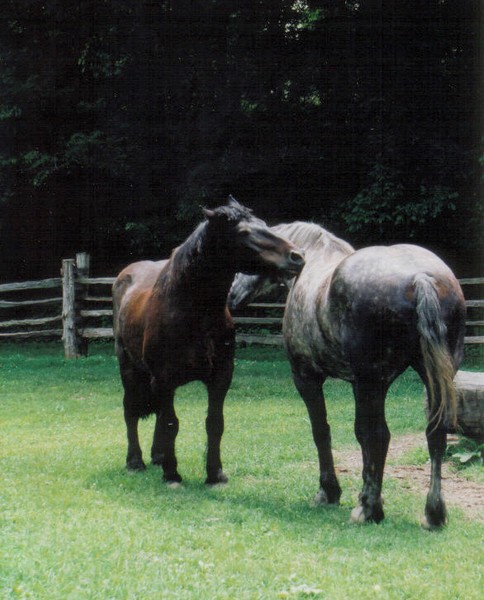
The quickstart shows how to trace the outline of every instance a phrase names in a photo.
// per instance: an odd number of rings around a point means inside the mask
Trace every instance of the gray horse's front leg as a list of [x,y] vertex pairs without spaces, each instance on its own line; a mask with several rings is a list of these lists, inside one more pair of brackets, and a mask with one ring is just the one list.
[[331,438],[330,427],[327,421],[327,415],[322,387],[325,379],[319,375],[304,373],[304,375],[293,369],[293,379],[298,390],[306,405],[311,424],[313,437],[318,453],[320,477],[319,476],[320,489],[315,498],[316,504],[338,504],[341,496],[341,489],[335,473],[334,462],[331,447]]

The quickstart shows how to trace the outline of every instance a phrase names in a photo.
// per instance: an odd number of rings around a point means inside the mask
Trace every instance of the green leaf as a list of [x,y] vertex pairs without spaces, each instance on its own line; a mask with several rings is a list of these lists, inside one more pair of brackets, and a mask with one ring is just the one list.
[[458,453],[454,455],[459,459],[459,460],[461,464],[465,464],[469,462],[475,458],[479,458],[479,454],[475,452],[469,452],[465,453]]

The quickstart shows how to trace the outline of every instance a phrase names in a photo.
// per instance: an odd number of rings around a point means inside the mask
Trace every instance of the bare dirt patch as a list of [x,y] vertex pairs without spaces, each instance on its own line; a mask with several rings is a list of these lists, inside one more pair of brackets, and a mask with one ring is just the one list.
[[[427,494],[430,479],[430,464],[418,465],[399,465],[398,461],[408,452],[414,449],[426,446],[425,434],[410,434],[391,439],[385,470],[385,477],[390,477],[401,479],[404,486],[416,493]],[[451,468],[448,464],[444,463],[442,470],[442,487],[444,498],[448,506],[454,506],[459,508],[470,518],[484,522],[484,485],[467,480]],[[338,472],[361,473],[362,463],[360,450],[358,450],[354,451],[335,452],[335,460]]]

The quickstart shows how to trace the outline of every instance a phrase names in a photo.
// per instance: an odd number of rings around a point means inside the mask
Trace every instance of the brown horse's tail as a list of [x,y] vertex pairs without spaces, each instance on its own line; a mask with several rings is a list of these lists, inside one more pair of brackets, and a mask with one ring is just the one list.
[[453,380],[455,373],[454,364],[447,344],[447,327],[443,319],[441,307],[435,285],[435,279],[425,274],[420,274],[415,277],[414,284],[416,299],[417,327],[420,337],[420,344],[427,381],[431,422],[436,427],[443,422],[446,426],[455,427],[457,422],[457,398]]
[[126,291],[133,281],[131,275],[122,273],[115,279],[112,289],[113,311],[113,329],[116,352],[118,352],[119,342],[120,344],[119,335],[119,314],[121,302]]

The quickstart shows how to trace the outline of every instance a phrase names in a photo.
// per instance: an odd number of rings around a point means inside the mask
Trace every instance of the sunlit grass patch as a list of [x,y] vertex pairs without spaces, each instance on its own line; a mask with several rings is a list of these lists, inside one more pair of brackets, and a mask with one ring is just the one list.
[[[347,472],[340,474],[343,491],[341,507],[315,507],[311,501],[318,488],[318,465],[306,411],[294,388],[287,362],[280,350],[248,348],[238,352],[234,383],[225,401],[226,429],[222,445],[222,457],[229,484],[208,489],[204,482],[206,391],[201,384],[191,384],[178,390],[176,404],[181,426],[176,449],[184,484],[173,490],[162,483],[160,469],[149,465],[144,473],[130,474],[124,468],[126,444],[117,366],[110,345],[95,346],[87,359],[66,362],[57,346],[0,349],[0,394],[2,406],[0,592],[1,598],[69,599],[88,598],[152,599],[393,598],[458,598],[474,600],[481,596],[483,569],[479,557],[484,527],[451,508],[449,528],[432,535],[418,527],[426,491],[412,492],[399,479],[384,478],[386,519],[381,525],[355,526],[348,519],[361,487],[360,476]],[[410,371],[389,392],[388,417],[393,436],[423,430],[423,399],[420,381]],[[349,384],[329,380],[326,393],[335,447],[342,451],[357,449],[353,431],[354,404]],[[149,455],[154,419],[141,422],[140,433],[144,452]]]

